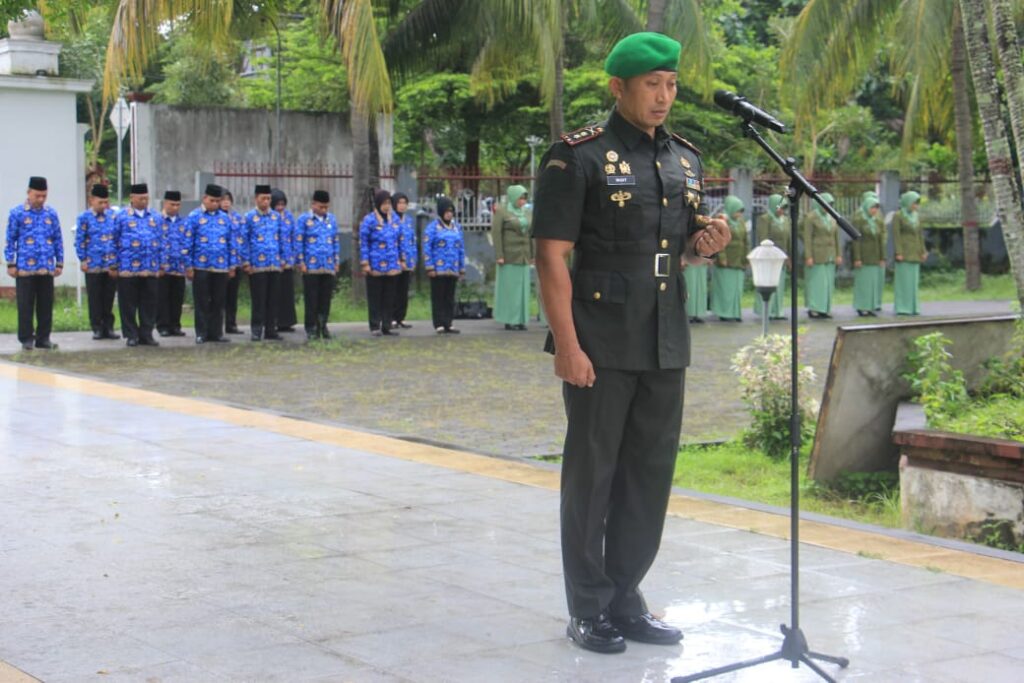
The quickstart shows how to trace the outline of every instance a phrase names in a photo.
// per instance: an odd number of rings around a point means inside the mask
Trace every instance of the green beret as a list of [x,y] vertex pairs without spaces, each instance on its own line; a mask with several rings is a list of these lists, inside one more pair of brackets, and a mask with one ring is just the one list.
[[605,71],[611,76],[626,78],[657,70],[670,71],[677,71],[681,52],[681,43],[663,34],[652,32],[638,32],[621,39],[612,49],[605,62]]

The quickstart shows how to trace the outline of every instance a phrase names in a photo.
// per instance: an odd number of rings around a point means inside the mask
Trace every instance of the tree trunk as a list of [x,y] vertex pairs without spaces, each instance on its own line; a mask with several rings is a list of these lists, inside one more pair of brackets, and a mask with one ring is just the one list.
[[951,69],[958,166],[958,178],[960,191],[961,213],[966,279],[965,286],[968,291],[975,291],[981,287],[980,251],[977,208],[974,189],[973,148],[973,119],[970,104],[970,88],[967,70],[963,25],[959,9],[954,6],[953,31],[951,53]]
[[[1007,0],[991,0],[993,22],[997,52],[1002,68],[1004,79],[1004,88],[1013,136],[1013,140],[1019,162],[1024,151],[1024,65],[1021,60],[1022,51],[1014,19],[1013,9]],[[1024,188],[1024,172],[1018,162],[1018,189]]]
[[564,60],[563,56],[560,52],[556,59],[555,66],[555,89],[552,100],[549,114],[550,134],[550,140],[554,143],[565,131],[565,125],[563,105],[564,75]]
[[666,0],[650,0],[648,4],[648,13],[647,18],[646,31],[655,32],[664,32]]
[[352,281],[351,292],[353,301],[359,302],[365,299],[365,278],[362,273],[360,262],[359,226],[362,219],[372,208],[370,177],[370,126],[369,117],[359,111],[355,105],[351,103],[350,123],[352,139],[352,213],[351,217],[352,233]]
[[984,3],[974,0],[959,0],[967,50],[979,113],[983,127],[986,149],[1000,223],[1017,289],[1018,300],[1024,310],[1024,212],[1022,208],[1005,127],[1001,114],[997,77],[991,49]]

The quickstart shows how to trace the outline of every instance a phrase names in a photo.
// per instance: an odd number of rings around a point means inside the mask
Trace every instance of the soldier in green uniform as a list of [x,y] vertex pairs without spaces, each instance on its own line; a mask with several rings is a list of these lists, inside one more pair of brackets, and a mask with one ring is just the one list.
[[901,208],[892,218],[892,228],[895,240],[895,269],[894,273],[895,311],[897,315],[920,315],[918,290],[921,262],[927,259],[927,251],[919,222],[918,207],[920,193],[909,191],[902,194],[900,200]]
[[[769,315],[771,320],[780,320],[785,318],[782,312],[788,278],[786,271],[792,267],[791,254],[791,223],[787,214],[788,200],[780,194],[771,194],[768,200],[768,210],[757,218],[756,233],[755,245],[766,239],[770,240],[787,255],[786,268],[781,272],[778,285],[769,302]],[[755,297],[755,311],[760,314],[763,303],[760,297]]]
[[861,239],[852,241],[851,245],[854,273],[854,299],[853,304],[859,316],[877,316],[875,311],[881,309],[882,291],[884,283],[885,255],[887,236],[884,220],[881,215],[879,199],[873,191],[867,191],[862,196],[861,207],[853,218],[852,223],[862,235]]
[[[694,146],[662,127],[675,98],[680,43],[658,33],[637,33],[622,39],[604,63],[616,105],[607,121],[564,135],[542,158],[534,211],[537,264],[550,329],[546,349],[554,354],[554,373],[561,379],[568,424],[561,475],[561,534],[564,573],[570,619],[566,633],[582,648],[605,653],[624,651],[627,639],[660,644],[677,644],[683,633],[651,616],[639,586],[657,554],[679,445],[685,370],[691,357],[681,261],[700,264],[724,248],[730,238],[727,224],[700,214],[704,191],[701,155]],[[575,251],[572,272],[564,259]]]
[[738,197],[731,195],[724,200],[722,214],[728,224],[731,234],[731,240],[727,248],[718,253],[712,275],[711,300],[711,310],[721,321],[738,322],[742,321],[742,298],[745,270],[747,263],[746,256],[748,252],[747,228],[743,217],[745,209],[743,202]]
[[[807,269],[805,276],[805,300],[810,318],[831,318],[831,305],[835,279],[835,267],[842,264],[839,243],[839,229],[834,219],[830,216],[815,202],[803,219],[802,234],[805,262]],[[820,194],[821,199],[831,206],[835,198],[828,192]]]

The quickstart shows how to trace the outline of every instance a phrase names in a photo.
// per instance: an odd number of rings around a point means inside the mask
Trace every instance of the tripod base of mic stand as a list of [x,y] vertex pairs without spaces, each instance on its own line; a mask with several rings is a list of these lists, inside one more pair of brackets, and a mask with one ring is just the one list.
[[806,639],[801,630],[797,629],[791,629],[784,624],[780,626],[784,639],[781,649],[773,654],[720,667],[695,674],[673,678],[671,683],[685,683],[713,677],[727,673],[779,660],[786,660],[792,663],[793,668],[798,668],[801,662],[806,665],[828,683],[835,683],[835,680],[816,664],[813,660],[818,660],[838,665],[841,669],[849,666],[849,659],[842,657],[837,657],[810,651]]

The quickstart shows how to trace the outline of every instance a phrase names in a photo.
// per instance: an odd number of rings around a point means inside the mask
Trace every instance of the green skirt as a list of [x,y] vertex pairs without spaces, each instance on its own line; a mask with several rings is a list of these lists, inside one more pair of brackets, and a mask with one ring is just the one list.
[[879,265],[877,273],[878,282],[877,289],[877,295],[874,310],[878,311],[882,311],[882,298],[885,287],[886,272],[884,267]]
[[[788,274],[784,268],[780,274],[779,282],[769,301],[769,318],[783,318],[782,311],[785,299],[785,293],[788,287]],[[759,316],[762,314],[763,302],[759,293],[755,295],[754,306],[754,310]]]
[[686,310],[688,318],[700,317],[706,315],[708,310],[708,265],[687,265],[684,272],[687,294]]
[[918,291],[920,267],[920,263],[896,262],[895,267],[894,279],[895,299],[895,314],[910,315],[920,315],[918,296]]
[[530,284],[530,266],[525,264],[507,264],[498,266],[495,287],[494,319],[500,322],[511,325],[526,325],[529,314]]
[[741,304],[744,280],[744,270],[735,268],[717,267],[713,269],[712,280],[711,303],[712,312],[721,319],[738,319],[742,317]]
[[884,280],[878,276],[882,269],[880,265],[863,265],[854,271],[854,281],[853,304],[854,309],[858,311],[873,311],[880,308],[882,295],[880,284]]
[[830,314],[835,278],[835,263],[812,265],[806,275],[805,290],[805,302],[808,309],[820,313]]

